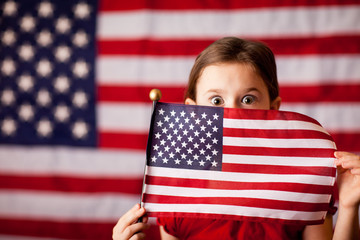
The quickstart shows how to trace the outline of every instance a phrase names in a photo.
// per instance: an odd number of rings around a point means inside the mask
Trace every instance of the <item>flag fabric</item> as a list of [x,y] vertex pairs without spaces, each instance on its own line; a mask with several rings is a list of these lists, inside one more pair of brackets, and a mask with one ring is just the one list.
[[330,206],[330,201],[333,194],[336,171],[333,154],[336,147],[330,136],[315,120],[299,113],[268,110],[257,110],[237,109],[157,103],[154,110],[147,152],[147,163],[143,199],[143,205],[150,216],[161,217],[188,217],[259,221],[278,221],[295,224],[309,224],[322,223]]
[[[304,113],[318,120],[333,137],[339,150],[360,153],[360,103],[360,47],[359,2],[354,0],[336,1],[219,1],[163,1],[67,0],[2,0],[0,7],[0,239],[110,239],[112,229],[119,217],[140,200],[146,154],[145,150],[151,113],[151,104],[148,97],[149,89],[158,88],[163,92],[163,101],[181,103],[188,75],[195,58],[207,45],[224,36],[232,36],[263,41],[271,47],[276,55],[282,103],[281,109]],[[151,240],[158,238],[155,232],[148,234]]]

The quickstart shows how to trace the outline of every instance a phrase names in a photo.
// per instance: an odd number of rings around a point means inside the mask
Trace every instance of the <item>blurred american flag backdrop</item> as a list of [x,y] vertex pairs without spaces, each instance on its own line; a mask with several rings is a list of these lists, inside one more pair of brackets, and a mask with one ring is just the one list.
[[[333,136],[339,150],[360,153],[360,2],[355,0],[276,1],[196,0],[171,1],[161,0],[146,1],[85,0],[0,0],[0,239],[110,239],[113,227],[120,216],[133,205],[139,202],[145,161],[145,151],[151,111],[148,95],[150,89],[159,88],[163,94],[162,101],[181,103],[188,75],[195,58],[207,45],[224,36],[232,36],[263,41],[272,48],[276,56],[282,103],[281,109],[299,112],[317,119]],[[150,239],[157,239],[155,231],[150,233]]]

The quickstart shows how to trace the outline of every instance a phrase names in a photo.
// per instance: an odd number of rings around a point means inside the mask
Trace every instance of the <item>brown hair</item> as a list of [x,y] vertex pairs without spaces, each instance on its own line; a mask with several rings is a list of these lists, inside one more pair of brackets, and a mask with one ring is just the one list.
[[250,64],[260,75],[264,81],[268,89],[271,102],[279,96],[279,89],[277,77],[276,65],[274,55],[270,48],[263,43],[241,39],[234,37],[225,37],[214,42],[201,52],[196,59],[189,76],[188,87],[184,98],[189,98],[196,101],[196,88],[197,82],[203,71],[207,66],[220,63],[239,63]]

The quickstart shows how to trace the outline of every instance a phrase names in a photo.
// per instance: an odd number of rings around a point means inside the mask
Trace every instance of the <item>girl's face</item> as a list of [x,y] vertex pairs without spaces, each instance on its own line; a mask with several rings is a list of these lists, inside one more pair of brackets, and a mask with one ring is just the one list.
[[226,63],[207,66],[203,71],[197,83],[196,96],[196,101],[189,98],[185,99],[185,104],[212,106],[218,106],[230,108],[259,109],[273,109],[278,110],[282,99],[278,96],[274,101],[270,102],[268,88],[263,80],[250,65],[237,63]]

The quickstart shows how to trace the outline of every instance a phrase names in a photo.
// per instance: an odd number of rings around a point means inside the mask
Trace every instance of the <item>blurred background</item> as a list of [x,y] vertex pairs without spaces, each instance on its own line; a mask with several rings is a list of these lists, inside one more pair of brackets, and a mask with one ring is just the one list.
[[[317,119],[334,137],[339,150],[360,153],[360,2],[356,0],[285,0],[281,1],[201,0],[184,0],[180,1],[152,0],[119,1],[113,0],[0,0],[0,239],[111,239],[112,229],[119,217],[140,200],[147,136],[151,110],[151,103],[148,96],[150,89],[159,88],[163,94],[162,101],[182,103],[188,75],[196,56],[208,45],[221,37],[232,36],[262,41],[272,48],[276,56],[282,103],[281,109],[303,113]],[[149,231],[149,239],[158,239],[156,227]]]

